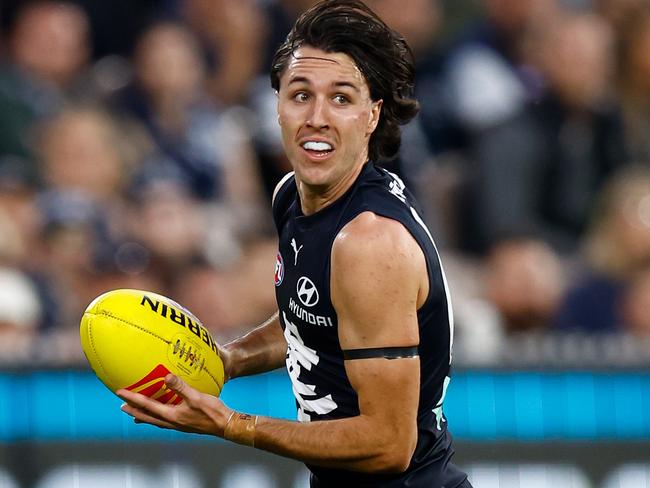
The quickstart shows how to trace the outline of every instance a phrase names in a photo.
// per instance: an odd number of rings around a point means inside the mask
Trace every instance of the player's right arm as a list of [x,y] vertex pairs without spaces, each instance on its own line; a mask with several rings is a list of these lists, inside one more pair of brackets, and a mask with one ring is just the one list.
[[245,335],[221,347],[220,353],[224,366],[226,380],[242,376],[246,376],[264,372],[279,368],[285,364],[287,345],[279,320],[279,315],[277,311],[268,320]]

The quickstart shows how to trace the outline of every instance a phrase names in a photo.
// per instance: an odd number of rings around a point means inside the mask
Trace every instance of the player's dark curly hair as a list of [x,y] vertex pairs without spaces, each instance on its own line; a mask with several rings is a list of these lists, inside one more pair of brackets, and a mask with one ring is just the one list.
[[279,90],[280,78],[295,50],[304,44],[330,53],[341,52],[351,57],[365,78],[373,101],[383,100],[379,122],[369,141],[369,156],[371,160],[392,159],[397,153],[401,140],[400,126],[408,122],[419,112],[419,105],[414,96],[414,62],[413,55],[403,36],[389,28],[376,14],[359,0],[324,0],[302,14],[285,40],[275,53],[271,68],[271,82],[274,89]]

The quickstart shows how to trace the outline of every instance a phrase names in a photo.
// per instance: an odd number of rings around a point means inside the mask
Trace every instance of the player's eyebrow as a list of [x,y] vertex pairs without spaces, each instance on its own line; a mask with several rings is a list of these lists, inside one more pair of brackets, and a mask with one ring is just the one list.
[[[357,92],[360,92],[360,88],[355,84],[351,82],[345,81],[338,81],[331,84],[336,88],[341,88],[348,87],[352,89]],[[312,84],[309,78],[302,76],[294,76],[289,80],[288,85],[296,83],[304,83],[308,85]]]
[[338,88],[347,87],[352,88],[355,92],[360,92],[360,88],[355,84],[350,82],[342,81],[337,82],[333,83],[333,86]]
[[311,84],[311,82],[307,77],[301,76],[294,76],[289,80],[288,85],[290,85],[294,83],[300,83]]

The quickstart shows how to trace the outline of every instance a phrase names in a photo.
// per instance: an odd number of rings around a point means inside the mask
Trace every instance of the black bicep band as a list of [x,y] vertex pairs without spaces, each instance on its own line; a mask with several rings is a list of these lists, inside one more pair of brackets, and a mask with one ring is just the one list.
[[374,348],[360,349],[342,350],[345,361],[346,360],[367,359],[374,358],[397,359],[418,357],[418,348],[416,345],[411,347],[394,347]]

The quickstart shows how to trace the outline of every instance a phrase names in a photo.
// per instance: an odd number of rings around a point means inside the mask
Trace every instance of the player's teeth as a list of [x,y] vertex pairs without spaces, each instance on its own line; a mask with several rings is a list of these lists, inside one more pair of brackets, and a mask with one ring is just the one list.
[[304,143],[303,147],[307,150],[318,151],[328,151],[332,149],[332,147],[330,144],[323,142],[307,141],[309,142]]

